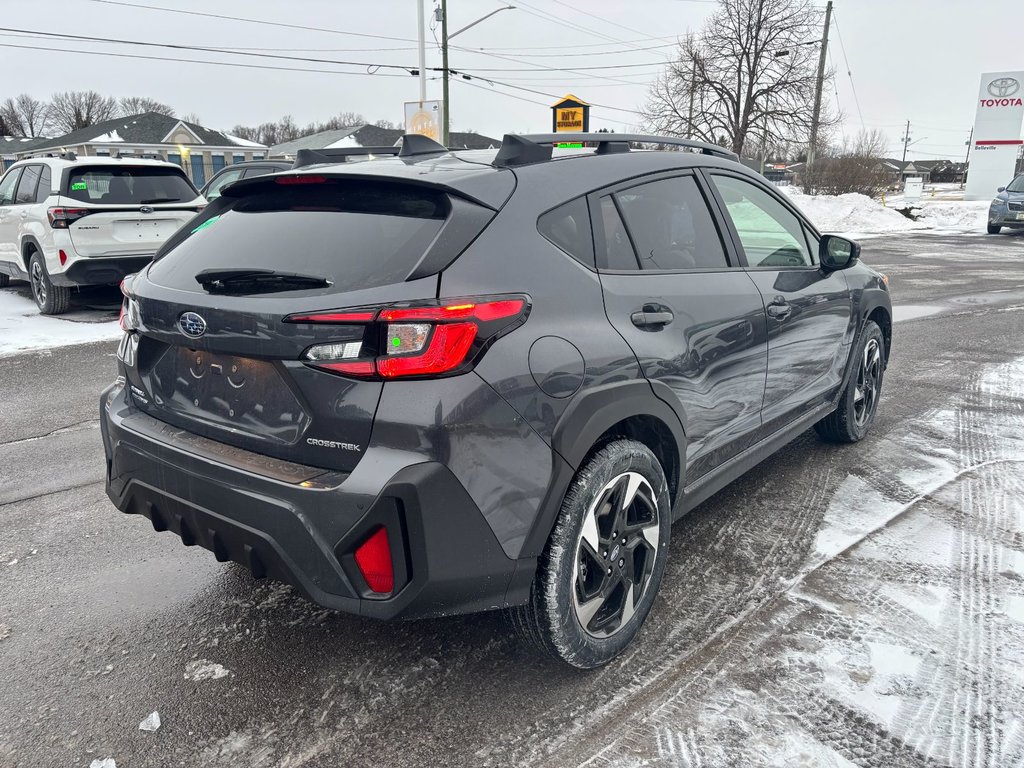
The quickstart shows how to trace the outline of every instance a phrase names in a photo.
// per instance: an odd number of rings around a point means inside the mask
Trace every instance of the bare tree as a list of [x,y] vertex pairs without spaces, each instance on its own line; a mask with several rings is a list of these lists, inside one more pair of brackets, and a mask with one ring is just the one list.
[[69,133],[115,117],[118,112],[118,101],[112,97],[105,97],[94,91],[73,91],[54,94],[47,114],[54,130],[60,133]]
[[201,121],[199,115],[195,112],[190,112],[182,116],[181,119],[183,122],[201,125]]
[[13,99],[8,97],[0,106],[0,121],[6,125],[6,131],[13,135],[24,137],[37,137],[45,134],[48,124],[47,105],[28,94],[24,93]]
[[[820,34],[820,11],[808,0],[719,0],[719,5],[700,32],[680,40],[677,55],[651,89],[644,114],[647,125],[656,132],[689,137],[723,145],[740,155],[753,146],[767,148],[788,140],[805,140],[811,126],[818,53],[815,47],[807,44]],[[836,120],[823,111],[822,122],[826,125]]]
[[169,106],[149,97],[134,96],[132,97],[124,97],[119,100],[119,112],[121,116],[128,116],[151,112],[153,112],[172,117],[175,117],[175,110]]
[[855,193],[876,197],[884,191],[888,183],[888,175],[883,165],[883,158],[887,145],[887,137],[878,129],[870,131],[860,131],[852,141],[848,141],[839,149],[819,153],[814,165],[813,178],[809,179],[809,186],[817,193],[835,195]]
[[395,123],[389,120],[384,119],[380,119],[372,123],[377,127],[390,130],[394,130],[403,128],[403,126]]

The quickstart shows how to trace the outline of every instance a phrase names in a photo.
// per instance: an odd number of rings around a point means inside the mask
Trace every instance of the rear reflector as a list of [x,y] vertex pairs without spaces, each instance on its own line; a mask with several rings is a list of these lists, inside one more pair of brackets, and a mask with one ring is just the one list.
[[379,594],[390,593],[394,588],[394,571],[387,529],[381,526],[355,551],[355,558],[357,565],[367,584],[372,591]]
[[66,264],[68,258],[66,253],[61,249],[58,252],[60,264],[63,266]]

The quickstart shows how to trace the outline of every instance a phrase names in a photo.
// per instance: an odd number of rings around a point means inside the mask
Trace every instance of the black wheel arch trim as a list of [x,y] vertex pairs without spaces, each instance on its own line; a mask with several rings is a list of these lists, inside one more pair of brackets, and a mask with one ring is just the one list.
[[[647,379],[635,379],[602,385],[585,390],[575,397],[561,417],[553,430],[551,442],[554,455],[552,479],[519,556],[523,558],[540,556],[550,535],[565,495],[576,473],[603,434],[616,424],[633,417],[651,417],[661,422],[672,434],[680,461],[678,488],[682,488],[686,451],[685,431],[677,413],[663,398],[658,396]],[[660,384],[673,396],[667,385]]]
[[38,240],[32,235],[25,235],[22,239],[19,254],[19,258],[24,265],[26,274],[28,274],[30,269],[30,257],[26,251],[27,246],[30,245],[45,258],[45,252]]

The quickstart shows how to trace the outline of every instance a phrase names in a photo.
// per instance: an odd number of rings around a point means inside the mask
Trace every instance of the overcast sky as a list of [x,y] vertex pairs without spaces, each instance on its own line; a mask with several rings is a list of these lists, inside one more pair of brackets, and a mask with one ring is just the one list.
[[[509,0],[517,8],[501,12],[453,39],[452,45],[476,51],[452,49],[450,67],[477,77],[452,83],[451,109],[453,130],[475,130],[498,138],[506,131],[550,131],[549,95],[572,93],[593,104],[591,129],[636,127],[649,84],[666,59],[677,36],[698,28],[716,5],[707,0]],[[829,52],[836,71],[836,92],[828,94],[845,115],[844,131],[851,135],[863,126],[885,130],[895,156],[906,120],[912,120],[910,157],[963,157],[982,71],[1024,70],[1024,5],[994,0],[837,0]],[[368,119],[402,120],[403,102],[418,98],[417,79],[400,70],[380,69],[368,75],[364,66],[349,66],[24,37],[4,32],[0,44],[46,47],[58,50],[4,49],[0,98],[26,91],[44,99],[57,90],[92,89],[117,96],[146,95],[170,104],[181,114],[195,112],[206,126],[222,129],[292,116],[300,125],[344,111],[360,112]],[[263,53],[416,67],[416,0],[218,0],[0,0],[0,25],[11,28],[186,45],[264,49]],[[448,0],[450,33],[506,3],[494,0]],[[185,63],[185,58],[334,71],[290,72]],[[175,61],[155,61],[71,53],[71,49],[165,57]],[[441,66],[440,52],[428,30],[427,66]],[[127,6],[144,5],[228,16],[224,19]],[[441,98],[440,81],[428,81],[428,98]],[[553,68],[612,66],[616,67],[572,73]],[[298,29],[251,23],[247,19],[316,28]],[[433,0],[427,0],[427,19],[431,18]]]

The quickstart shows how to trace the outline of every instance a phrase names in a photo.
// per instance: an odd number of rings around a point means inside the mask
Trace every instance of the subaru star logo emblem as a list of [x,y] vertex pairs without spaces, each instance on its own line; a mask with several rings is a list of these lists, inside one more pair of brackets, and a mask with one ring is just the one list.
[[1017,79],[1010,77],[1002,77],[991,81],[988,87],[988,91],[993,97],[1002,98],[1012,96],[1017,93],[1020,88],[1020,84]]
[[182,314],[179,319],[178,324],[182,332],[187,336],[193,338],[197,338],[203,335],[207,329],[206,321],[197,313],[189,311]]
[[146,214],[149,214],[154,212],[154,208],[150,206],[143,206],[139,208],[140,213]]

